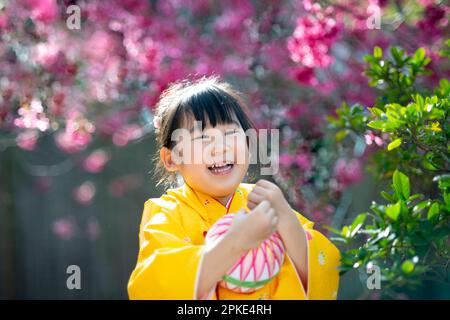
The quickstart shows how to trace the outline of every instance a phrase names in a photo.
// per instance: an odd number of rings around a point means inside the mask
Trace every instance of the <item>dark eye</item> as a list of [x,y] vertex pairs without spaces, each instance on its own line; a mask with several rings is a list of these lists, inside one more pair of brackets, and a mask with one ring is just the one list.
[[235,134],[239,132],[239,129],[234,129],[230,130],[227,130],[225,134],[226,135],[230,135]]
[[209,136],[207,135],[200,135],[196,137],[191,140],[205,140],[209,139]]

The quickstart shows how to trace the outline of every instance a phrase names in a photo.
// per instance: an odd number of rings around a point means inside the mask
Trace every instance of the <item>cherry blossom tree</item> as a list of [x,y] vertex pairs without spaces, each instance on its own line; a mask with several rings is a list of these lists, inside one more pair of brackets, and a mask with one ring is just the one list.
[[[4,2],[0,10],[0,150],[16,146],[30,153],[37,149],[43,136],[49,135],[62,152],[83,158],[83,168],[89,173],[98,173],[106,166],[109,158],[108,152],[100,148],[91,152],[88,147],[98,140],[107,139],[119,148],[152,133],[152,112],[159,95],[170,82],[186,77],[217,74],[230,81],[248,96],[258,128],[277,128],[281,129],[280,170],[274,177],[287,192],[292,203],[307,215],[329,222],[346,188],[362,179],[364,162],[373,149],[383,146],[385,137],[369,132],[355,149],[333,149],[327,136],[325,115],[333,115],[342,102],[359,103],[366,109],[374,103],[376,96],[365,75],[363,57],[377,46],[384,48],[397,44],[412,52],[422,46],[433,59],[428,67],[432,74],[422,85],[433,86],[438,79],[449,76],[438,53],[448,25],[449,6],[443,1],[423,0],[414,1],[358,0],[315,1],[309,0],[270,1],[233,0],[224,2],[201,0],[138,1],[134,0],[91,1],[21,0]],[[95,195],[95,185],[88,181],[74,190],[74,197],[84,203],[89,203]],[[80,7],[80,29],[69,29],[67,9],[71,4]],[[134,179],[122,179],[109,189],[113,195],[120,196],[123,185],[135,185]]]

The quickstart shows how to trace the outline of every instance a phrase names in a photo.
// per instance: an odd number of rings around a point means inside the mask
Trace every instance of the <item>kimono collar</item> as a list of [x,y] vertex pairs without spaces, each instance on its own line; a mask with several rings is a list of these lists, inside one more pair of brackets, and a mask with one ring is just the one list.
[[211,196],[200,191],[192,189],[186,182],[181,188],[183,194],[187,199],[189,205],[195,209],[202,217],[206,221],[210,224],[212,224],[224,215],[231,213],[236,213],[239,209],[243,208],[248,210],[247,206],[247,200],[239,186],[237,187],[235,191],[231,196],[226,206]]

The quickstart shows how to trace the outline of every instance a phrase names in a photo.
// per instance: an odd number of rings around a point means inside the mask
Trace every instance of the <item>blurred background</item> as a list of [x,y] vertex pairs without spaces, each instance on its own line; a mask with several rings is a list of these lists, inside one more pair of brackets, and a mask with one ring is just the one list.
[[[386,52],[393,46],[403,49],[405,57],[422,48],[429,61],[421,79],[406,80],[404,85],[420,92],[430,92],[449,76],[448,59],[442,54],[448,34],[449,5],[439,0],[289,1],[136,0],[88,1],[26,0],[12,1],[0,0],[0,299],[127,299],[126,284],[138,256],[138,230],[144,202],[163,193],[164,189],[156,188],[151,159],[157,150],[152,122],[154,107],[159,95],[170,82],[190,76],[219,75],[245,94],[258,128],[279,128],[281,133],[280,172],[271,178],[283,188],[293,207],[315,222],[324,233],[331,236],[329,227],[340,229],[369,208],[373,201],[381,201],[380,191],[390,185],[393,169],[380,156],[391,140],[388,134],[360,125],[359,118],[351,118],[338,132],[329,117],[342,117],[341,105],[359,106],[348,111],[355,117],[382,100],[386,84],[367,73],[367,55],[371,55],[376,47]],[[364,273],[356,267],[342,276],[338,299],[384,299],[382,290],[369,291],[365,285]],[[421,287],[402,287],[387,298],[412,298],[449,299],[450,291],[448,281],[434,281],[418,278]],[[81,290],[69,290],[66,285],[68,265],[78,265],[81,270]],[[396,70],[412,78],[408,60]],[[448,230],[443,228],[443,246],[448,245]],[[399,86],[396,95],[408,91]],[[355,134],[349,127],[360,128]],[[443,172],[449,173],[446,161]]]

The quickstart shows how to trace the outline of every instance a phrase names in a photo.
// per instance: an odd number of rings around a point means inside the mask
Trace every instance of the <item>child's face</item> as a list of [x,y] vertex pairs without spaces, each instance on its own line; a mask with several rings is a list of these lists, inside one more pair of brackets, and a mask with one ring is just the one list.
[[[172,150],[172,160],[176,159],[173,155],[177,154],[176,169],[183,177],[185,182],[194,189],[210,195],[214,197],[223,197],[232,194],[243,179],[249,167],[249,153],[245,133],[238,121],[233,123],[223,124],[218,124],[213,128],[210,124],[206,125],[204,130],[201,129],[201,125],[191,125],[184,129],[190,130],[188,136],[183,136]],[[185,134],[189,131],[184,130]]]

